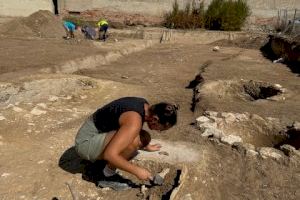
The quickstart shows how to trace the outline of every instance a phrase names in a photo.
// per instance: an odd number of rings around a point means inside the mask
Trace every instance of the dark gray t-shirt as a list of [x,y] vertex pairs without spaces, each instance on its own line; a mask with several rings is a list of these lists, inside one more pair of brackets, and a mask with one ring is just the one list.
[[108,132],[114,130],[118,130],[120,126],[119,123],[119,119],[121,115],[125,112],[130,111],[134,111],[141,115],[143,122],[145,117],[144,104],[148,104],[147,100],[143,98],[137,97],[124,97],[119,99],[118,99],[98,109],[93,115],[93,120],[95,124],[95,125],[99,132]]

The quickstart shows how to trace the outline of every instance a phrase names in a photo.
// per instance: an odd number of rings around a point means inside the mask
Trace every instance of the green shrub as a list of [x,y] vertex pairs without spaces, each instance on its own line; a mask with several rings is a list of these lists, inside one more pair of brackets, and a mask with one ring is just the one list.
[[205,19],[205,27],[209,29],[215,30],[234,31],[240,30],[244,23],[246,19],[250,14],[250,10],[246,2],[247,1],[241,0],[213,0],[209,6],[206,12]]
[[179,7],[177,0],[175,0],[172,11],[166,14],[165,16],[165,20],[164,25],[169,28],[189,29],[202,28],[204,25],[204,5],[202,1],[197,8],[195,1],[193,0],[191,6],[191,3],[187,3],[184,10],[180,10]]
[[67,16],[63,18],[63,20],[72,22],[79,26],[81,26],[88,25],[92,27],[96,27],[97,21],[90,21],[79,18],[81,17],[73,16]]

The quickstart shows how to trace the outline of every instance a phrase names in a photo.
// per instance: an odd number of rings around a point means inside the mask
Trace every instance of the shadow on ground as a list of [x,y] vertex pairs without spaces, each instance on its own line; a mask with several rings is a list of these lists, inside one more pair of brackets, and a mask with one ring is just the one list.
[[[271,45],[271,38],[267,43],[260,48],[260,52],[261,51],[263,56],[268,59],[272,61],[273,61],[279,58],[273,51]],[[293,73],[297,74],[298,77],[300,77],[300,62],[296,61],[283,61],[283,62]],[[295,48],[294,51],[297,51]],[[286,54],[288,53],[286,52],[285,52]]]
[[100,160],[93,163],[89,161],[83,159],[79,157],[75,150],[75,146],[72,146],[63,153],[59,160],[58,166],[62,169],[70,173],[75,174],[79,173],[82,174],[82,179],[96,184],[98,180],[100,180],[103,175],[101,173],[106,164],[106,162]]

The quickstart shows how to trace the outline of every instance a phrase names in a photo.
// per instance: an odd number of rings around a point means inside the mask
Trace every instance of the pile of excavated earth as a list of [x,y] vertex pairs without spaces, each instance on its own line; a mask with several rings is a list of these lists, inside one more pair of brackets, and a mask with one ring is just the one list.
[[[92,41],[83,41],[79,32],[76,39],[67,41],[62,39],[64,32],[61,19],[46,11],[40,11],[24,18],[12,19],[0,25],[0,133],[0,197],[5,200],[16,199],[40,200],[59,199],[84,199],[103,200],[116,199],[157,200],[263,199],[293,200],[300,199],[300,100],[299,74],[283,63],[275,63],[266,58],[259,49],[268,41],[268,37],[262,34],[192,31],[180,31],[157,28],[132,28],[123,30],[109,29],[110,36],[106,42]],[[123,96],[144,96],[149,102],[170,101],[180,105],[177,125],[164,133],[150,132],[154,143],[159,143],[163,146],[159,152],[140,152],[132,162],[148,169],[153,174],[165,172],[162,185],[154,185],[146,181],[141,181],[124,171],[119,171],[123,176],[132,180],[136,184],[130,190],[116,191],[110,188],[101,188],[96,186],[95,179],[103,166],[103,162],[90,163],[81,159],[74,150],[74,138],[83,121],[100,106]],[[239,41],[246,41],[245,46],[241,45]]]

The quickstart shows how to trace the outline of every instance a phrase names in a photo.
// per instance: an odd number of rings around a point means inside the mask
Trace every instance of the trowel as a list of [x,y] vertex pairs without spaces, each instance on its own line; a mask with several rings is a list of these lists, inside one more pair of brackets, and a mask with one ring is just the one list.
[[168,168],[164,169],[160,172],[161,173],[156,174],[150,182],[152,185],[163,185],[165,177],[169,172],[171,170]]

